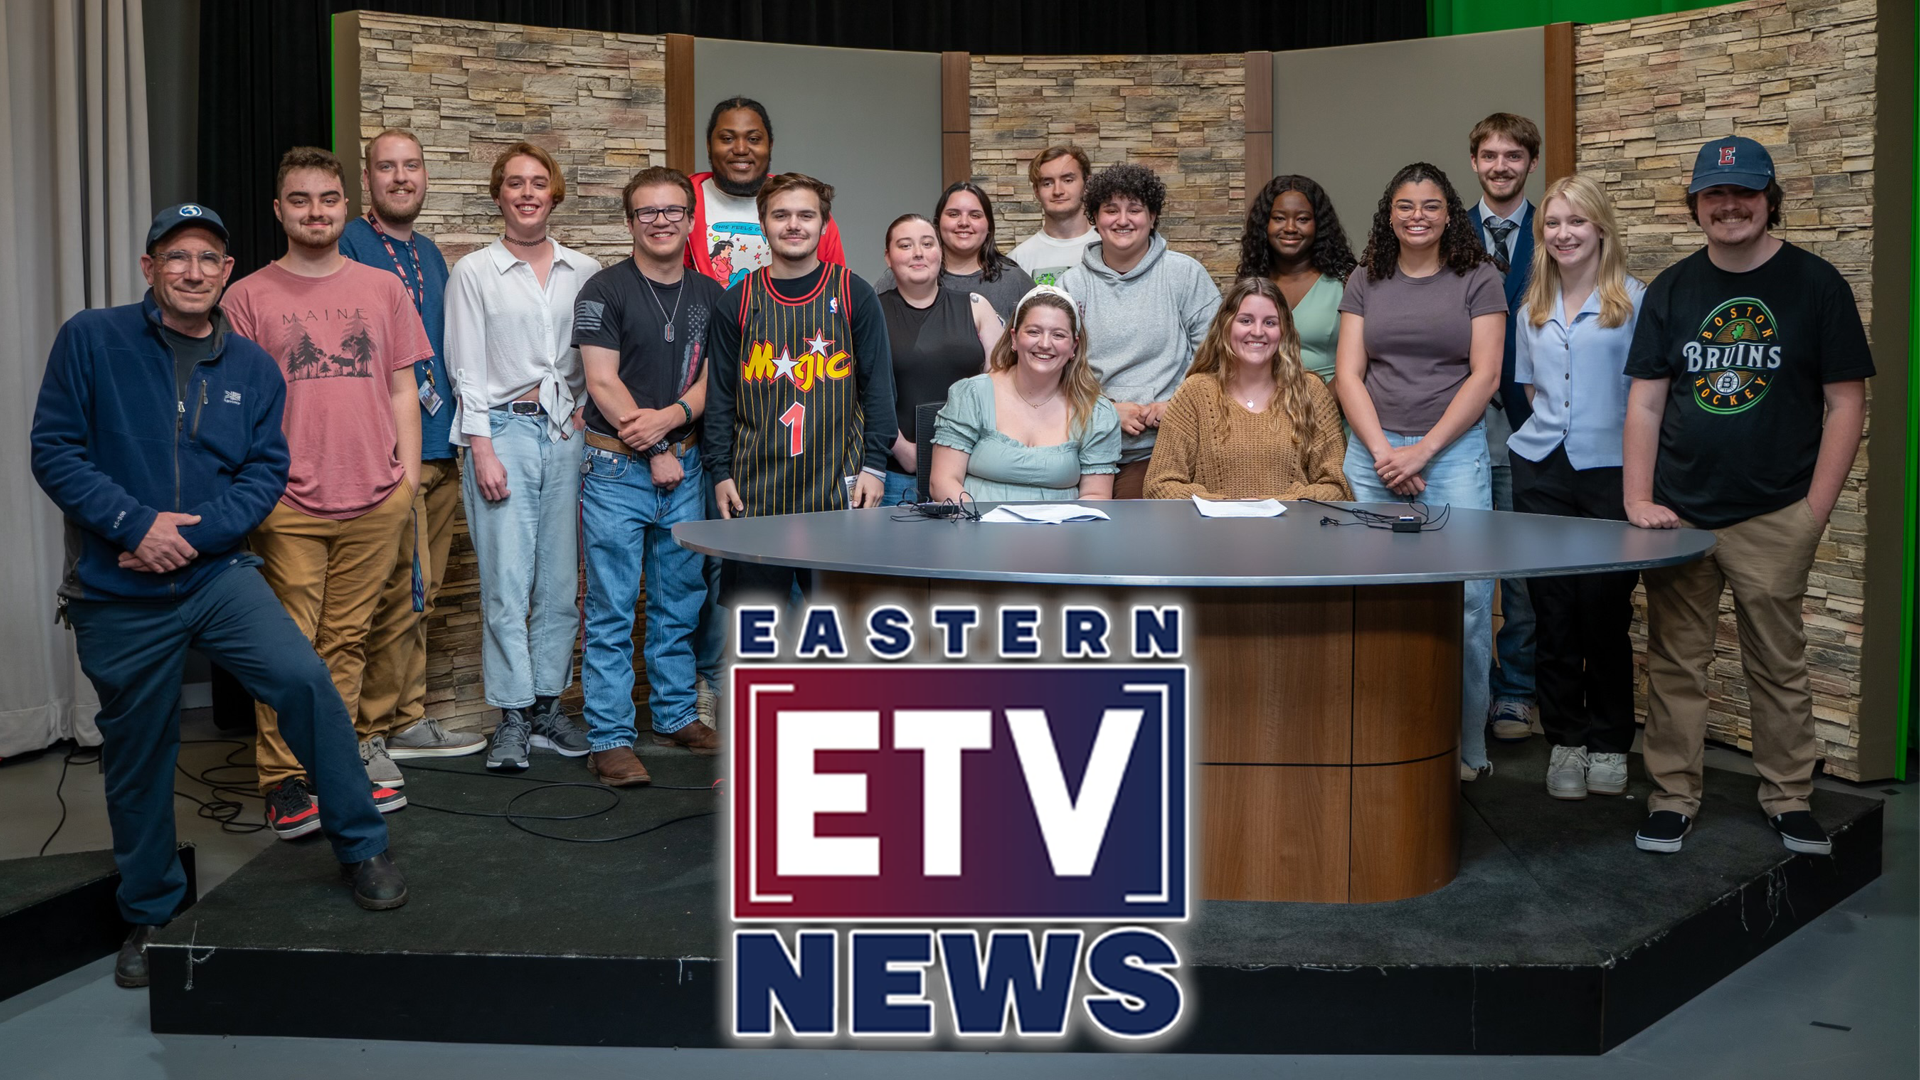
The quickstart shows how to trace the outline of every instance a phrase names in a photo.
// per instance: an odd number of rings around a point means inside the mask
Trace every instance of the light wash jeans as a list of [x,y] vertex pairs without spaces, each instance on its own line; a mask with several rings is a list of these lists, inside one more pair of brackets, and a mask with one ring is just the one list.
[[462,464],[462,496],[471,539],[476,555],[484,619],[482,665],[486,702],[498,708],[527,708],[539,697],[557,697],[570,685],[573,648],[579,625],[577,593],[579,491],[584,436],[569,429],[569,438],[556,442],[547,437],[545,416],[512,414],[503,409],[490,410],[492,447],[505,469],[509,497],[494,503],[482,498],[470,459]]
[[589,446],[581,489],[587,586],[582,679],[591,751],[633,746],[637,732],[632,696],[634,680],[632,631],[643,573],[646,586],[645,663],[653,730],[673,733],[695,720],[695,631],[708,594],[701,554],[679,546],[670,536],[673,524],[701,519],[704,476],[697,446],[679,456],[686,478],[669,492],[655,486],[647,462]]
[[[1531,705],[1535,699],[1535,615],[1525,579],[1501,579],[1502,628],[1496,637],[1494,650],[1500,662],[1488,671],[1491,701],[1515,700]],[[1493,510],[1512,511],[1512,471],[1510,465],[1494,465],[1491,472]]]
[[[910,503],[918,502],[917,476],[895,473],[889,470],[884,477],[884,488],[883,505],[889,507],[898,506],[903,500]],[[923,444],[922,452],[931,452],[931,445]]]
[[[1465,581],[1462,666],[1461,760],[1469,769],[1487,764],[1485,741],[1489,692],[1487,674],[1492,655],[1491,606],[1494,583],[1490,580]],[[1482,423],[1477,423],[1433,459],[1422,474],[1427,489],[1419,498],[1437,515],[1443,506],[1479,510],[1491,509],[1491,481],[1487,443]],[[1375,472],[1373,455],[1350,433],[1343,470],[1358,502],[1406,503],[1405,499],[1388,490]],[[1385,436],[1393,447],[1416,444],[1420,437],[1386,431]]]

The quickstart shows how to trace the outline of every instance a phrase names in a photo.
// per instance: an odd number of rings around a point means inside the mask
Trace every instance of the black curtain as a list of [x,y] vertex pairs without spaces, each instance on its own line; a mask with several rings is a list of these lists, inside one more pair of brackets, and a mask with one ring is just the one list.
[[251,271],[284,251],[284,239],[271,213],[272,178],[279,155],[290,146],[331,144],[331,16],[341,11],[364,10],[477,21],[630,33],[683,33],[707,37],[860,48],[1009,54],[1234,52],[1324,47],[1426,36],[1426,0],[1296,0],[1292,3],[1184,3],[1168,0],[977,0],[627,0],[201,0],[200,38],[198,199],[220,211],[230,230],[237,276]]

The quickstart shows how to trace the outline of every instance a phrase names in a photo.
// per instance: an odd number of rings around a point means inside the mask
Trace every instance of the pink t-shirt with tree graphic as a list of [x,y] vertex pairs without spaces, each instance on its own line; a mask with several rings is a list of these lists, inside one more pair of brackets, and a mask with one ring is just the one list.
[[291,456],[289,480],[281,501],[304,515],[339,520],[353,519],[379,505],[403,479],[391,402],[390,373],[433,355],[421,321],[406,291],[395,276],[350,260],[338,271],[323,277],[303,277],[272,263],[230,287],[221,304],[235,330],[263,347],[276,360],[288,385],[283,425]]

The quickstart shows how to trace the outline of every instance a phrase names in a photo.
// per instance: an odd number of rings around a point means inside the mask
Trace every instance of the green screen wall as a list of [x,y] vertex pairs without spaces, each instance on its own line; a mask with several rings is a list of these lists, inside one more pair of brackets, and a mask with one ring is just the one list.
[[1598,23],[1714,6],[1712,0],[1549,0],[1428,0],[1428,33],[1436,36],[1473,33],[1539,26],[1562,22]]

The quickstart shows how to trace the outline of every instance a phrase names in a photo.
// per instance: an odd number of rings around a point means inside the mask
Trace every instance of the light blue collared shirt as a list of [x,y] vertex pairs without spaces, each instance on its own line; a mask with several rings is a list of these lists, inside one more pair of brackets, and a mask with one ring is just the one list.
[[1569,324],[1564,312],[1562,295],[1556,293],[1547,323],[1533,328],[1523,307],[1516,315],[1516,383],[1534,386],[1531,418],[1509,438],[1508,450],[1538,463],[1564,442],[1568,459],[1574,470],[1621,466],[1624,422],[1631,379],[1624,375],[1624,366],[1645,292],[1645,285],[1630,277],[1625,281],[1633,313],[1619,327],[1605,328],[1599,324],[1600,298],[1597,287]]

